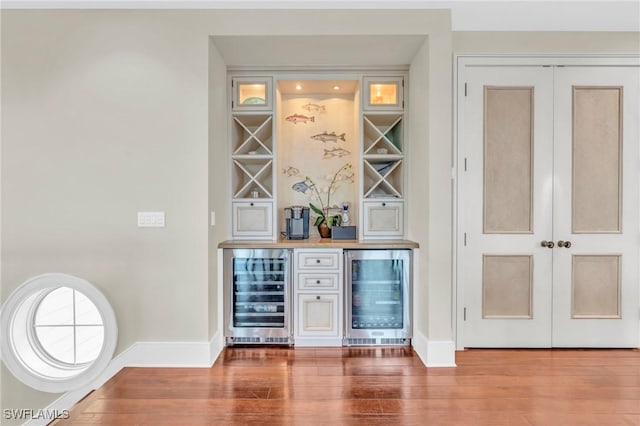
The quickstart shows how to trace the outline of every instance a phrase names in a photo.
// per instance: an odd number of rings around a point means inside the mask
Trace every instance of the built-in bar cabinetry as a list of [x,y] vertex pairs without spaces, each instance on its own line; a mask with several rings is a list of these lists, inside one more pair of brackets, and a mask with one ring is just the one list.
[[275,129],[274,122],[272,77],[255,77],[247,78],[239,77],[231,79],[232,94],[232,104],[230,121],[231,181],[232,205],[232,235],[234,239],[275,239],[274,218],[275,182]]
[[402,237],[404,233],[405,153],[404,123],[405,119],[403,94],[404,90],[404,79],[400,77],[364,77],[364,102],[361,127],[362,135],[362,238],[395,238]]
[[[313,238],[309,240],[251,241],[230,240],[220,243],[219,248],[224,249],[224,316],[228,323],[233,319],[270,317],[269,312],[291,314],[291,327],[280,330],[265,330],[261,325],[254,330],[246,327],[244,322],[225,326],[225,341],[229,344],[293,343],[297,346],[329,346],[382,344],[395,345],[408,343],[410,336],[409,317],[411,288],[396,294],[391,290],[386,290],[385,298],[365,297],[363,286],[367,287],[366,291],[379,290],[391,274],[395,277],[398,254],[419,247],[416,243],[404,240],[336,241]],[[361,306],[376,314],[373,322],[362,327],[375,328],[365,340],[352,332],[360,325],[345,324],[345,319],[353,306]],[[376,318],[389,310],[389,305],[395,300],[402,301],[407,316],[399,320],[403,324],[388,324]],[[405,258],[404,279],[410,284],[410,256]],[[359,265],[345,264],[346,253],[361,253],[350,257],[358,258]],[[282,294],[290,293],[292,297],[284,297],[288,304],[281,309]],[[345,286],[347,282],[360,286],[354,292]],[[352,294],[360,300],[351,302],[347,296]],[[263,294],[274,299],[255,299]],[[375,305],[373,311],[367,306],[369,302]],[[398,328],[395,335],[390,328]],[[386,339],[377,339],[378,335]]]
[[[358,225],[358,239],[373,239],[403,238],[405,234],[405,197],[406,190],[405,143],[405,72],[380,75],[376,72],[366,73],[340,74],[342,87],[352,87],[347,93],[314,92],[324,80],[306,81],[302,72],[299,81],[289,75],[256,73],[245,71],[229,76],[230,90],[229,135],[232,230],[232,239],[276,240],[283,229],[283,208],[292,204],[317,203],[315,192],[299,185],[310,175],[321,191],[328,187],[333,173],[347,163],[353,164],[352,172],[342,174],[342,195],[331,194],[332,207],[340,209],[345,201],[351,205],[351,225]],[[301,95],[296,92],[298,83],[309,91]],[[291,88],[295,81],[296,90]]]
[[342,249],[294,249],[294,322],[295,326],[294,335],[295,344],[299,346],[338,346],[342,345],[343,315],[343,294]]

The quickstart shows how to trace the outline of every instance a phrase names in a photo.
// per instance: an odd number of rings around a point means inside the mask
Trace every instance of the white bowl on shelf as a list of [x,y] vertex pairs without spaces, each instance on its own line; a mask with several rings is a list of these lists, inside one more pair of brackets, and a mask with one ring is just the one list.
[[388,153],[388,150],[385,148],[378,148],[377,150],[376,148],[376,153],[379,154],[383,155]]

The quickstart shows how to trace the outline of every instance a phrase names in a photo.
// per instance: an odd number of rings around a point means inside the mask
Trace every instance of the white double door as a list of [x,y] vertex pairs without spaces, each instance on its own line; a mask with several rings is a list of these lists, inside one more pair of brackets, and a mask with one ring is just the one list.
[[536,66],[470,66],[463,70],[458,101],[459,167],[458,269],[459,347],[638,347],[640,314],[639,288],[639,171],[640,73],[638,67]]

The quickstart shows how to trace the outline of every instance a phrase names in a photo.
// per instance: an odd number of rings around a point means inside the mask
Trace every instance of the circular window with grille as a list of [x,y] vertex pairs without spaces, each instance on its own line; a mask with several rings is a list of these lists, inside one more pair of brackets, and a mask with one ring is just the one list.
[[0,314],[2,356],[8,369],[20,380],[33,388],[48,392],[62,392],[72,390],[88,384],[104,370],[113,356],[117,339],[117,325],[112,308],[102,293],[86,280],[64,274],[44,274],[26,281],[13,292],[2,307]]

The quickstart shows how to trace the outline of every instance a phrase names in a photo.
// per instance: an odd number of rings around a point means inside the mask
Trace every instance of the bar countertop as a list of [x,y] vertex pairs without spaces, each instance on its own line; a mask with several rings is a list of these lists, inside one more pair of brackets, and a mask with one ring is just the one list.
[[413,241],[407,240],[382,239],[376,240],[335,240],[328,238],[324,239],[316,237],[303,240],[288,240],[282,238],[276,241],[268,240],[228,240],[220,242],[217,248],[230,249],[267,248],[325,248],[362,249],[414,249],[419,248],[419,244]]

